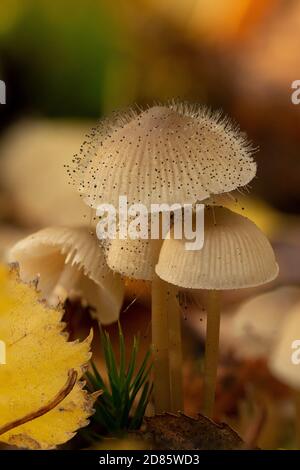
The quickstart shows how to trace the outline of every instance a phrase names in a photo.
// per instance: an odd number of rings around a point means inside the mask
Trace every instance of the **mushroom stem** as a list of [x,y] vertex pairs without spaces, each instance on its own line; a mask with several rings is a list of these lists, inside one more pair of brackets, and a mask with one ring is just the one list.
[[75,288],[79,280],[80,276],[80,271],[77,266],[67,263],[65,266],[52,292],[49,296],[48,300],[48,304],[54,307],[61,303],[65,301],[69,294],[71,290]]
[[217,380],[217,372],[219,349],[220,314],[220,297],[219,292],[215,290],[210,290],[208,294],[207,322],[206,333],[205,358],[204,392],[204,398],[203,411],[206,416],[211,417],[213,416],[214,408],[216,384]]
[[175,413],[179,411],[183,411],[183,389],[182,366],[182,348],[181,325],[181,312],[178,301],[178,291],[175,286],[169,285],[170,298],[168,304],[168,313],[169,341],[169,357],[170,381],[171,411]]
[[152,337],[154,368],[154,398],[155,412],[158,413],[171,411],[170,386],[169,357],[169,342],[168,319],[167,310],[168,312],[168,300],[170,289],[169,284],[163,281],[157,276],[155,274],[152,284]]

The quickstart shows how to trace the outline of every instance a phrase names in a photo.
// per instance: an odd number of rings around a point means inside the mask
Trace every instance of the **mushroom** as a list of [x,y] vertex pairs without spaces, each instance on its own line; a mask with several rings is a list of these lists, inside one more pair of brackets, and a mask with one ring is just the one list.
[[269,365],[272,372],[278,379],[295,389],[300,389],[300,375],[299,371],[300,367],[300,300],[287,314],[285,319],[281,327],[276,344],[270,357]]
[[298,302],[300,302],[300,288],[296,286],[282,286],[254,297],[243,303],[234,315],[232,322],[232,335],[231,340],[234,345],[235,352],[240,357],[254,358],[265,357],[269,357],[282,325],[286,318],[288,311]]
[[112,272],[106,265],[104,254],[95,235],[86,227],[73,228],[53,227],[44,229],[23,239],[14,245],[10,251],[10,261],[19,263],[20,278],[25,282],[29,282],[38,279],[38,287],[42,296],[50,305],[56,305],[65,301],[68,296],[75,292],[80,292],[82,297],[93,307],[92,315],[104,324],[110,324],[118,319],[123,300],[124,287],[120,276]]
[[164,106],[155,106],[145,110],[131,110],[126,113],[116,114],[110,119],[103,120],[92,132],[90,137],[82,148],[79,156],[74,159],[74,167],[67,168],[72,178],[89,207],[96,208],[103,203],[119,207],[119,195],[127,195],[128,204],[142,203],[151,211],[151,204],[191,204],[205,199],[213,194],[228,192],[248,184],[256,174],[256,164],[251,156],[253,149],[243,133],[226,118],[219,113],[212,113],[207,108],[183,104],[172,103]]
[[70,185],[69,180],[64,169],[64,164],[70,162],[88,128],[88,124],[64,121],[57,122],[48,120],[30,120],[19,122],[11,127],[4,136],[1,142],[0,153],[0,181],[9,198],[10,210],[14,209],[16,217],[21,223],[30,228],[34,227],[41,228],[51,225],[83,225],[87,223],[86,218],[90,215],[86,207]]
[[293,306],[287,314],[285,319],[281,327],[278,339],[272,352],[269,359],[269,366],[272,373],[276,378],[290,387],[293,392],[296,415],[296,435],[298,448],[300,448],[300,301],[297,304]]
[[[158,105],[145,110],[131,110],[126,113],[117,113],[111,118],[105,119],[95,128],[68,169],[72,182],[76,186],[87,205],[96,210],[101,204],[111,204],[115,209],[119,207],[120,197],[126,196],[128,206],[139,203],[143,204],[151,214],[155,211],[153,204],[166,204],[170,209],[174,205],[194,204],[213,195],[231,191],[249,183],[256,174],[256,165],[252,157],[253,149],[243,133],[226,118],[222,117],[220,113],[212,113],[204,107],[192,106],[173,102],[163,106]],[[178,372],[173,386],[168,383],[173,380],[173,373],[168,372],[171,359],[167,361],[167,350],[170,346],[169,337],[169,329],[177,326],[177,333],[172,333],[173,343],[179,345],[179,320],[175,321],[170,312],[176,304],[175,289],[155,275],[152,284],[152,338],[155,365],[154,396],[156,410],[167,411],[171,409],[170,389],[182,387]],[[110,256],[114,258],[115,245]],[[117,261],[124,264],[125,258]]]
[[268,240],[255,224],[248,219],[227,209],[220,207],[207,207],[205,213],[205,235],[203,249],[196,251],[185,251],[185,240],[177,240],[172,237],[172,229],[169,238],[163,242],[158,263],[156,267],[156,273],[163,280],[184,289],[204,289],[208,291],[207,321],[205,359],[204,397],[204,412],[208,417],[213,415],[218,357],[220,314],[220,290],[237,289],[261,285],[274,279],[278,274],[278,268],[272,248]]
[[126,277],[132,279],[148,281],[152,281],[155,273],[155,266],[157,262],[162,242],[162,240],[138,239],[133,240],[129,238],[124,240],[117,238],[110,242],[106,248],[106,260],[107,264],[111,270],[117,272]]

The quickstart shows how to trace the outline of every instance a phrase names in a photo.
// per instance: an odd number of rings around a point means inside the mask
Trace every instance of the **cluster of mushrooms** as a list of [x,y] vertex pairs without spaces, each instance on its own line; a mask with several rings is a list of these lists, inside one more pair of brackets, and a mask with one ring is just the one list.
[[76,292],[91,306],[94,316],[103,324],[113,323],[118,319],[122,306],[126,278],[151,282],[152,300],[152,338],[154,373],[154,404],[156,413],[183,410],[182,371],[181,309],[178,299],[181,292],[196,293],[203,289],[207,295],[207,323],[205,357],[203,414],[213,416],[218,361],[221,291],[258,286],[272,281],[278,274],[278,268],[272,248],[267,238],[252,221],[214,202],[213,196],[227,194],[246,185],[256,176],[256,165],[252,157],[253,150],[242,132],[227,119],[202,107],[173,103],[116,114],[95,127],[68,169],[73,184],[87,206],[94,212],[101,203],[108,203],[117,208],[120,196],[127,195],[128,205],[141,202],[151,211],[151,204],[205,204],[204,246],[201,250],[189,251],[185,249],[185,239],[175,239],[172,228],[165,239],[114,239],[104,242],[96,238],[95,227],[53,227],[44,229],[18,242],[10,251],[10,260],[19,264],[21,279],[27,282],[37,279],[41,295],[50,305],[57,305]]
[[[264,360],[272,376],[289,389],[289,402],[293,404],[291,412],[295,423],[295,433],[297,448],[300,448],[300,375],[299,371],[300,363],[300,288],[295,285],[283,285],[245,301],[233,316],[230,341],[236,351],[236,356],[244,360]],[[286,414],[285,402],[273,394],[268,400],[269,427],[273,428],[272,433],[273,437],[272,441],[267,443],[268,447],[275,448],[280,441],[280,430]],[[271,424],[275,421],[277,425]]]

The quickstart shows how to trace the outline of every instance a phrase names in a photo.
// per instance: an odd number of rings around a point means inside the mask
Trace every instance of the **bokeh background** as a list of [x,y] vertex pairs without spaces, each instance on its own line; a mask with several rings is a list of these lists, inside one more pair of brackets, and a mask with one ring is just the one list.
[[[7,250],[17,239],[38,228],[55,224],[79,224],[88,214],[68,184],[63,165],[71,160],[73,154],[78,151],[86,132],[95,120],[117,109],[135,104],[144,105],[175,98],[208,105],[214,109],[221,109],[237,121],[257,147],[258,174],[245,193],[239,196],[235,209],[246,213],[265,231],[272,241],[281,269],[279,279],[273,285],[300,284],[300,107],[291,102],[292,82],[300,78],[300,2],[296,0],[83,0],[62,0],[58,2],[47,0],[1,0],[0,29],[0,78],[7,84],[7,105],[0,105],[0,258],[5,259]],[[187,366],[188,381],[193,383],[186,395],[188,408],[192,413],[198,406],[198,381]],[[131,328],[147,331],[147,323],[134,306],[126,311],[127,321]],[[203,333],[193,313],[189,317],[187,331],[196,344]],[[226,299],[228,309],[254,293],[247,290],[229,295]],[[261,373],[270,380],[264,368]],[[273,383],[270,390],[279,390]]]
[[221,108],[239,122],[260,149],[258,156],[259,169],[256,181],[252,185],[252,191],[276,208],[295,215],[299,211],[300,161],[298,156],[300,108],[291,103],[291,83],[299,77],[300,54],[300,6],[297,0],[188,0],[121,0],[114,2],[107,0],[94,0],[80,1],[62,0],[59,4],[45,0],[2,0],[0,24],[0,77],[7,82],[7,105],[0,107],[0,130],[2,138],[10,126],[23,119],[59,119],[94,120],[113,110],[137,103],[142,104],[176,98],[207,104],[214,108]]

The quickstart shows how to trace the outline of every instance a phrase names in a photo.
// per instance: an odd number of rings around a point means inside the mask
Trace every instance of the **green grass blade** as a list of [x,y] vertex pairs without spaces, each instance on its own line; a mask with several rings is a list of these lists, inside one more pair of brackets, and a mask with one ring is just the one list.
[[126,386],[129,386],[131,382],[136,365],[136,360],[139,343],[139,341],[135,336],[133,340],[133,345],[129,363],[126,375]]
[[132,420],[130,424],[130,429],[138,429],[141,425],[143,417],[145,413],[146,408],[149,401],[150,396],[152,392],[152,385],[151,388],[149,382],[146,382],[143,389],[141,396],[139,400],[134,414],[132,418]]
[[[96,401],[94,406],[95,412],[91,419],[91,423],[87,431],[88,432],[90,427],[93,432],[93,423],[98,426],[95,434],[99,436],[99,427],[104,430],[106,434],[118,436],[128,429],[135,429],[140,427],[146,408],[150,398],[152,387],[149,382],[149,378],[152,365],[150,364],[151,350],[146,353],[140,366],[136,373],[136,364],[139,345],[139,338],[134,337],[128,364],[126,367],[126,349],[124,336],[119,322],[119,360],[117,361],[110,338],[108,333],[100,329],[101,339],[104,359],[108,377],[108,386],[104,381],[95,364],[91,363],[91,371],[87,372],[86,377],[88,382],[87,389],[92,392],[102,388],[103,394]],[[141,392],[140,396],[137,402],[135,410],[133,409],[137,395]]]
[[118,323],[119,337],[119,349],[120,359],[119,374],[119,378],[120,386],[123,386],[126,378],[125,376],[126,358],[125,344],[124,337],[120,323],[119,321]]

